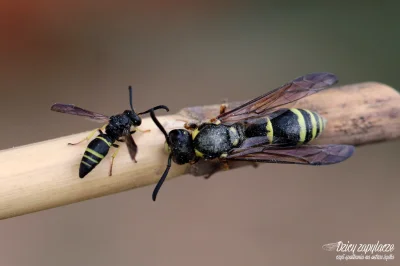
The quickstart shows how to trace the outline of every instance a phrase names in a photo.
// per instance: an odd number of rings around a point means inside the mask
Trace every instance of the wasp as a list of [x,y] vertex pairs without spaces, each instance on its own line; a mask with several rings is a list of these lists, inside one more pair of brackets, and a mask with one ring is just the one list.
[[150,116],[166,138],[166,148],[169,153],[167,166],[153,192],[152,197],[155,202],[158,193],[169,172],[172,160],[177,164],[195,163],[201,158],[206,160],[219,159],[227,167],[227,160],[234,160],[255,162],[312,165],[327,165],[341,162],[350,157],[354,151],[354,147],[349,145],[309,145],[308,143],[320,136],[326,125],[326,120],[317,113],[306,109],[288,108],[298,100],[324,90],[338,82],[336,75],[329,73],[311,73],[292,80],[284,85],[228,111],[222,105],[218,116],[202,123],[185,123],[185,129],[175,129],[167,133],[155,116],[153,111],[150,111]]
[[67,104],[57,103],[51,106],[51,110],[54,111],[68,114],[82,116],[96,122],[107,123],[101,128],[96,129],[90,133],[88,137],[77,143],[67,143],[70,145],[76,145],[86,140],[86,141],[90,140],[97,130],[99,134],[88,145],[81,160],[79,171],[79,177],[83,178],[95,168],[108,153],[111,147],[111,146],[117,148],[117,149],[112,156],[109,172],[109,176],[111,176],[114,159],[118,153],[120,146],[114,142],[125,142],[127,146],[131,159],[136,163],[136,156],[138,148],[132,136],[141,124],[142,121],[140,115],[142,115],[158,109],[162,109],[169,111],[168,107],[162,105],[156,106],[144,112],[138,113],[135,112],[132,104],[132,87],[129,85],[130,110],[125,110],[123,113],[111,116],[108,116],[81,108],[71,104]]

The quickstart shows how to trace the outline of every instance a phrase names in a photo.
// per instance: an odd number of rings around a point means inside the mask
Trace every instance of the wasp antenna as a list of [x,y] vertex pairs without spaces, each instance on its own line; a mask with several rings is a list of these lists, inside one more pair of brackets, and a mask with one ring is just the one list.
[[152,109],[153,110],[163,109],[166,110],[168,112],[169,112],[169,108],[167,106],[163,105],[159,105],[154,107],[150,109],[149,109],[146,111],[138,113],[138,115],[142,115],[148,113],[150,113]]
[[130,104],[131,110],[134,112],[132,101],[132,86],[129,86],[128,90],[129,90]]
[[166,131],[162,125],[161,124],[156,117],[153,109],[149,109],[150,115],[153,121],[164,135],[166,139],[168,145],[169,143],[170,145],[168,135]]
[[167,106],[163,105],[159,105],[152,108],[154,110],[163,109],[167,111],[168,112],[169,112],[169,108]]
[[172,155],[170,154],[168,158],[167,166],[162,176],[158,182],[152,194],[152,197],[153,201],[156,201],[156,198],[159,191],[162,185],[166,179],[166,178],[171,167],[171,163]]

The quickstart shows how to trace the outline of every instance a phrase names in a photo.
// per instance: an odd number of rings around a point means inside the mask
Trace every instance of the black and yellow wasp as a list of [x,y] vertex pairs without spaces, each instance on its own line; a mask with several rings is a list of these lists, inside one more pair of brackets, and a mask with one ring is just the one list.
[[[136,156],[138,148],[132,136],[138,129],[136,127],[140,126],[142,121],[140,116],[154,110],[161,109],[169,111],[168,107],[161,105],[154,107],[146,112],[137,113],[134,111],[132,103],[132,89],[129,85],[130,103],[131,110],[126,110],[121,114],[114,115],[109,117],[105,115],[90,111],[84,109],[71,104],[65,104],[57,103],[51,106],[51,110],[53,111],[86,117],[96,122],[107,123],[106,125],[101,128],[94,130],[88,137],[77,143],[67,143],[70,145],[75,145],[92,138],[96,131],[98,131],[99,135],[89,143],[84,153],[80,164],[79,175],[80,179],[84,177],[95,168],[108,153],[111,146],[119,148],[119,145],[115,143],[117,141],[126,143],[131,159],[136,163]],[[112,157],[109,173],[110,177],[112,174],[112,168],[114,159],[118,152],[117,148]],[[104,129],[105,133],[101,130]]]
[[169,155],[167,167],[155,188],[152,196],[155,201],[158,192],[166,177],[171,166],[171,159],[178,164],[195,163],[201,158],[208,160],[217,158],[223,161],[232,160],[272,163],[279,163],[313,165],[325,165],[339,163],[350,157],[354,151],[354,147],[349,145],[308,145],[309,142],[317,138],[325,128],[326,121],[319,114],[305,109],[287,108],[289,104],[325,89],[338,82],[336,76],[330,73],[311,73],[296,79],[278,88],[247,102],[242,105],[227,112],[222,108],[219,116],[204,123],[185,124],[185,129],[173,129],[168,135],[151,110],[150,114],[153,120],[166,137],[166,145]]

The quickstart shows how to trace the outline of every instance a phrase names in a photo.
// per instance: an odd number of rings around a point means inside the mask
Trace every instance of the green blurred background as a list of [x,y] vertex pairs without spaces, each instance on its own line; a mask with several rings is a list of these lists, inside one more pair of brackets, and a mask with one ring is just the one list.
[[[330,1],[262,1],[245,2],[221,1],[116,1],[112,3],[93,1],[45,1],[0,1],[0,75],[2,136],[0,146],[4,149],[92,129],[97,125],[80,118],[51,113],[48,108],[55,102],[73,103],[88,109],[107,114],[117,113],[128,107],[127,86],[134,85],[134,106],[139,111],[157,104],[166,104],[175,112],[186,106],[218,103],[224,100],[242,100],[257,96],[307,72],[328,71],[337,74],[341,85],[376,80],[399,89],[400,5],[398,1]],[[321,250],[323,244],[339,241],[358,243],[391,243],[400,246],[400,234],[398,160],[400,145],[399,141],[358,148],[353,158],[339,165],[318,168],[280,165],[264,165],[256,169],[246,168],[219,174],[206,181],[188,176],[167,182],[161,199],[155,203],[149,201],[153,186],[11,219],[0,221],[0,265],[245,265],[336,265],[335,254]],[[381,265],[381,261],[370,265]]]

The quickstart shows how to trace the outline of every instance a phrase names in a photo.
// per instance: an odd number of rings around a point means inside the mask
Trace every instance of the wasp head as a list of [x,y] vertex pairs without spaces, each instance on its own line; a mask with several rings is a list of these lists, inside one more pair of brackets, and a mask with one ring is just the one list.
[[168,140],[165,145],[167,152],[171,154],[174,162],[178,164],[185,164],[195,160],[196,156],[194,148],[191,134],[187,130],[181,129],[176,129],[169,132],[168,136]]
[[140,126],[142,121],[138,114],[137,114],[132,110],[125,110],[123,114],[128,117],[130,121],[133,126]]

